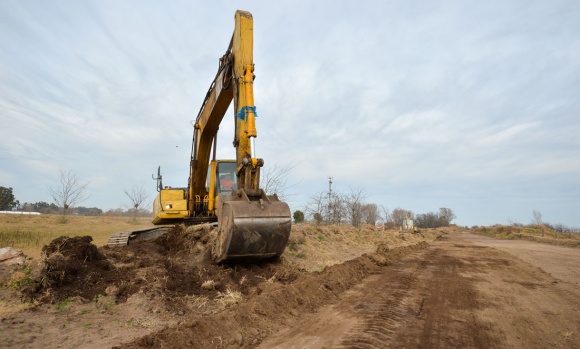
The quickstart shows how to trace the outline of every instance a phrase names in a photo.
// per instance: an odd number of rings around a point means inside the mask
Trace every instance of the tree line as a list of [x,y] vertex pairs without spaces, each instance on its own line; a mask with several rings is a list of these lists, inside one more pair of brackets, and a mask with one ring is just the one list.
[[[445,226],[449,225],[456,216],[450,208],[440,208],[438,212],[432,212],[416,215],[411,211],[399,207],[389,210],[384,206],[367,202],[364,189],[360,187],[350,187],[348,192],[344,193],[333,192],[330,187],[328,192],[320,192],[310,198],[306,207],[306,214],[301,211],[294,212],[294,221],[298,223],[309,219],[319,224],[349,224],[357,227],[363,224],[380,225],[390,228],[395,228],[401,225],[403,219],[415,219],[415,226],[422,228],[429,228]],[[103,215],[114,216],[131,216],[135,219],[140,216],[150,216],[152,212],[142,206],[149,196],[143,186],[135,185],[123,191],[131,203],[124,208],[112,209],[105,212],[100,208],[78,206],[88,198],[87,191],[89,183],[81,181],[74,171],[61,171],[58,184],[49,188],[49,193],[53,199],[53,203],[41,202],[20,204],[14,197],[12,188],[0,187],[0,210],[14,210],[52,214],[60,213],[65,224],[67,215],[71,214],[93,216]],[[288,187],[286,179],[293,166],[289,165],[283,165],[272,169],[264,178],[264,184],[267,192],[276,192],[282,198],[286,197]]]
[[400,227],[404,219],[414,219],[415,226],[421,228],[433,228],[449,226],[456,217],[452,209],[444,207],[440,208],[438,212],[431,212],[415,215],[412,211],[397,207],[391,210],[382,205],[366,202],[366,197],[364,189],[360,187],[350,187],[348,193],[342,193],[334,192],[330,189],[326,192],[321,191],[310,198],[305,209],[306,212],[298,211],[294,212],[294,220],[298,223],[309,219],[318,224],[332,224],[336,225],[347,224],[357,227],[362,224],[381,225],[389,229]]
[[[122,208],[110,209],[104,212],[101,208],[95,207],[90,207],[78,206],[70,208],[69,207],[68,214],[72,215],[91,216],[98,216],[102,215],[107,216],[134,216],[135,212],[134,208]],[[41,201],[34,203],[30,203],[26,202],[19,206],[12,209],[16,211],[29,212],[36,212],[44,214],[61,214],[63,209],[64,208],[60,207],[53,203],[48,203]],[[151,211],[141,208],[137,212],[138,217],[151,216]]]
[[73,214],[91,216],[105,215],[114,216],[132,216],[135,221],[138,216],[150,216],[152,212],[142,207],[149,196],[143,185],[134,185],[129,189],[124,190],[125,195],[129,198],[131,204],[127,206],[125,210],[120,208],[109,210],[104,213],[102,209],[95,207],[87,207],[79,206],[79,204],[88,198],[88,182],[82,182],[75,172],[71,170],[67,171],[61,170],[58,184],[49,187],[48,191],[54,202],[50,203],[45,202],[27,203],[22,204],[15,198],[12,187],[6,187],[0,186],[0,211],[11,211],[34,212],[49,214],[61,214],[61,222],[66,224],[68,215]]

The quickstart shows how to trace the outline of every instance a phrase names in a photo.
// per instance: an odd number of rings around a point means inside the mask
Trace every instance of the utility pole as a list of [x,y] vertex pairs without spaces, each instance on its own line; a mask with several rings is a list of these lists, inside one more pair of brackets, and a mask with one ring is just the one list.
[[331,211],[332,213],[331,207],[332,189],[332,178],[330,175],[328,178],[329,185],[328,194],[327,220],[328,223],[332,222],[331,221]]

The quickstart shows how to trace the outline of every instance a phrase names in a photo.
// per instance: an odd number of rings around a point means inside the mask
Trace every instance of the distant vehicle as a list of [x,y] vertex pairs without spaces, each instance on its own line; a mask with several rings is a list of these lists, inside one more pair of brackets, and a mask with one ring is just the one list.
[[37,212],[33,212],[15,211],[0,211],[0,214],[9,214],[26,215],[41,215],[41,213]]
[[418,228],[414,227],[414,222],[411,216],[408,215],[408,216],[403,219],[399,231],[404,233],[405,232],[411,232],[415,233],[419,231],[416,229]]

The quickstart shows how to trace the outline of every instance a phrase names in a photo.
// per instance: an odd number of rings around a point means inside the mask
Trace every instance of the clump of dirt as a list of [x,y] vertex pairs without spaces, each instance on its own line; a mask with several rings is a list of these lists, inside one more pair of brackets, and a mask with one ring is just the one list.
[[88,236],[75,237],[71,238],[63,236],[55,239],[42,249],[43,264],[41,274],[30,286],[24,289],[25,294],[32,298],[36,298],[45,302],[57,302],[69,297],[77,296],[89,298],[99,293],[103,293],[107,286],[107,281],[115,271],[111,264],[92,242],[92,237]]

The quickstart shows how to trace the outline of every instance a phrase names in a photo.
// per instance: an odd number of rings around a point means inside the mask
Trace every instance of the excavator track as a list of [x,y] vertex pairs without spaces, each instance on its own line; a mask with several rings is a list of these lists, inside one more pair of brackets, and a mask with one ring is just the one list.
[[158,226],[154,227],[136,230],[119,232],[114,233],[109,237],[107,245],[110,246],[123,246],[127,245],[132,242],[139,241],[148,240],[156,237],[166,233],[174,226]]

